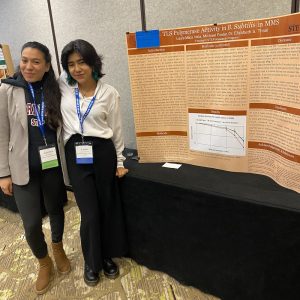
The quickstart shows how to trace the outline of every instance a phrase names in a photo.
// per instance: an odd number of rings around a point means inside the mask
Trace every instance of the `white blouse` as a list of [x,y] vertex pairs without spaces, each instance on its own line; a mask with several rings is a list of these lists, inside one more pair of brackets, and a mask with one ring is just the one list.
[[[120,102],[120,96],[115,88],[98,80],[97,86],[95,92],[95,96],[96,96],[94,104],[83,124],[83,136],[93,136],[107,139],[111,138],[114,144],[116,150],[118,163],[117,167],[124,167],[123,162],[125,158],[122,154],[124,147],[119,100]],[[66,73],[64,71],[60,76],[59,81],[60,89],[62,94],[61,103],[61,109],[63,120],[63,135],[64,143],[66,144],[70,137],[75,134],[81,134],[80,124],[76,109],[75,89],[79,85],[70,86],[66,81]],[[80,93],[80,108],[82,116],[85,113],[90,102],[93,97],[88,97],[84,98]]]

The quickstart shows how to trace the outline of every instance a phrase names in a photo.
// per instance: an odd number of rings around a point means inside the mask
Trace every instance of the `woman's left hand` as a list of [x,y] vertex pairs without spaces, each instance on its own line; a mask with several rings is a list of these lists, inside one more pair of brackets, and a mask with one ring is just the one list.
[[129,170],[123,167],[118,167],[116,171],[116,176],[120,178],[121,178],[127,174]]

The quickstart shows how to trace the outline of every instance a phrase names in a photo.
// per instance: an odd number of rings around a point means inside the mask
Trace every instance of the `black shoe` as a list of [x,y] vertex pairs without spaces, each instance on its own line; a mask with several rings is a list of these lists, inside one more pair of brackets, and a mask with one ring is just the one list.
[[104,275],[110,279],[114,279],[118,277],[119,273],[119,267],[113,262],[111,258],[107,258],[103,260],[103,265]]
[[91,269],[90,268],[86,263],[84,266],[84,280],[87,285],[92,286],[96,286],[99,281],[99,273],[95,272]]

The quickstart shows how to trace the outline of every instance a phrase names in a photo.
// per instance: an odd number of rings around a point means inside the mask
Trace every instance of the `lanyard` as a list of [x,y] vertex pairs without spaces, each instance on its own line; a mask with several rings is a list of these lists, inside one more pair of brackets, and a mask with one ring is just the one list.
[[83,116],[81,115],[80,108],[79,90],[78,88],[75,88],[76,107],[78,117],[80,125],[81,132],[82,138],[82,142],[83,140],[83,123],[86,118],[90,112],[93,105],[95,101],[96,96],[94,95],[90,102],[86,111]]
[[[42,91],[41,96],[40,112],[39,113],[38,107],[35,100],[35,93],[31,83],[28,83],[29,89],[31,93],[33,100],[34,103],[33,103],[37,119],[38,123],[38,126],[44,141],[46,146],[47,146],[47,142],[46,139],[44,126],[45,110],[45,104],[43,91]],[[42,90],[42,88],[40,89]]]

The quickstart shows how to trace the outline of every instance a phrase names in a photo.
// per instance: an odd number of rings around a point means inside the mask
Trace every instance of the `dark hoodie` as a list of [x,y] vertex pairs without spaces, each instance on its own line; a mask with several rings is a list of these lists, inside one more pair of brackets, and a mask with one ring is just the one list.
[[[38,126],[37,120],[33,104],[34,102],[27,83],[21,75],[17,73],[11,78],[1,80],[2,83],[8,84],[14,86],[23,88],[25,93],[26,108],[27,112],[28,131],[29,143],[29,166],[30,174],[39,173],[41,170],[41,166],[40,157],[38,151],[38,147],[45,145],[45,144]],[[43,80],[38,82],[32,83],[34,89],[35,95],[35,101],[40,112],[40,108],[41,98],[42,92]],[[50,128],[47,124],[44,125],[47,142],[49,144],[56,144],[56,132]],[[24,99],[20,99],[21,102]]]

